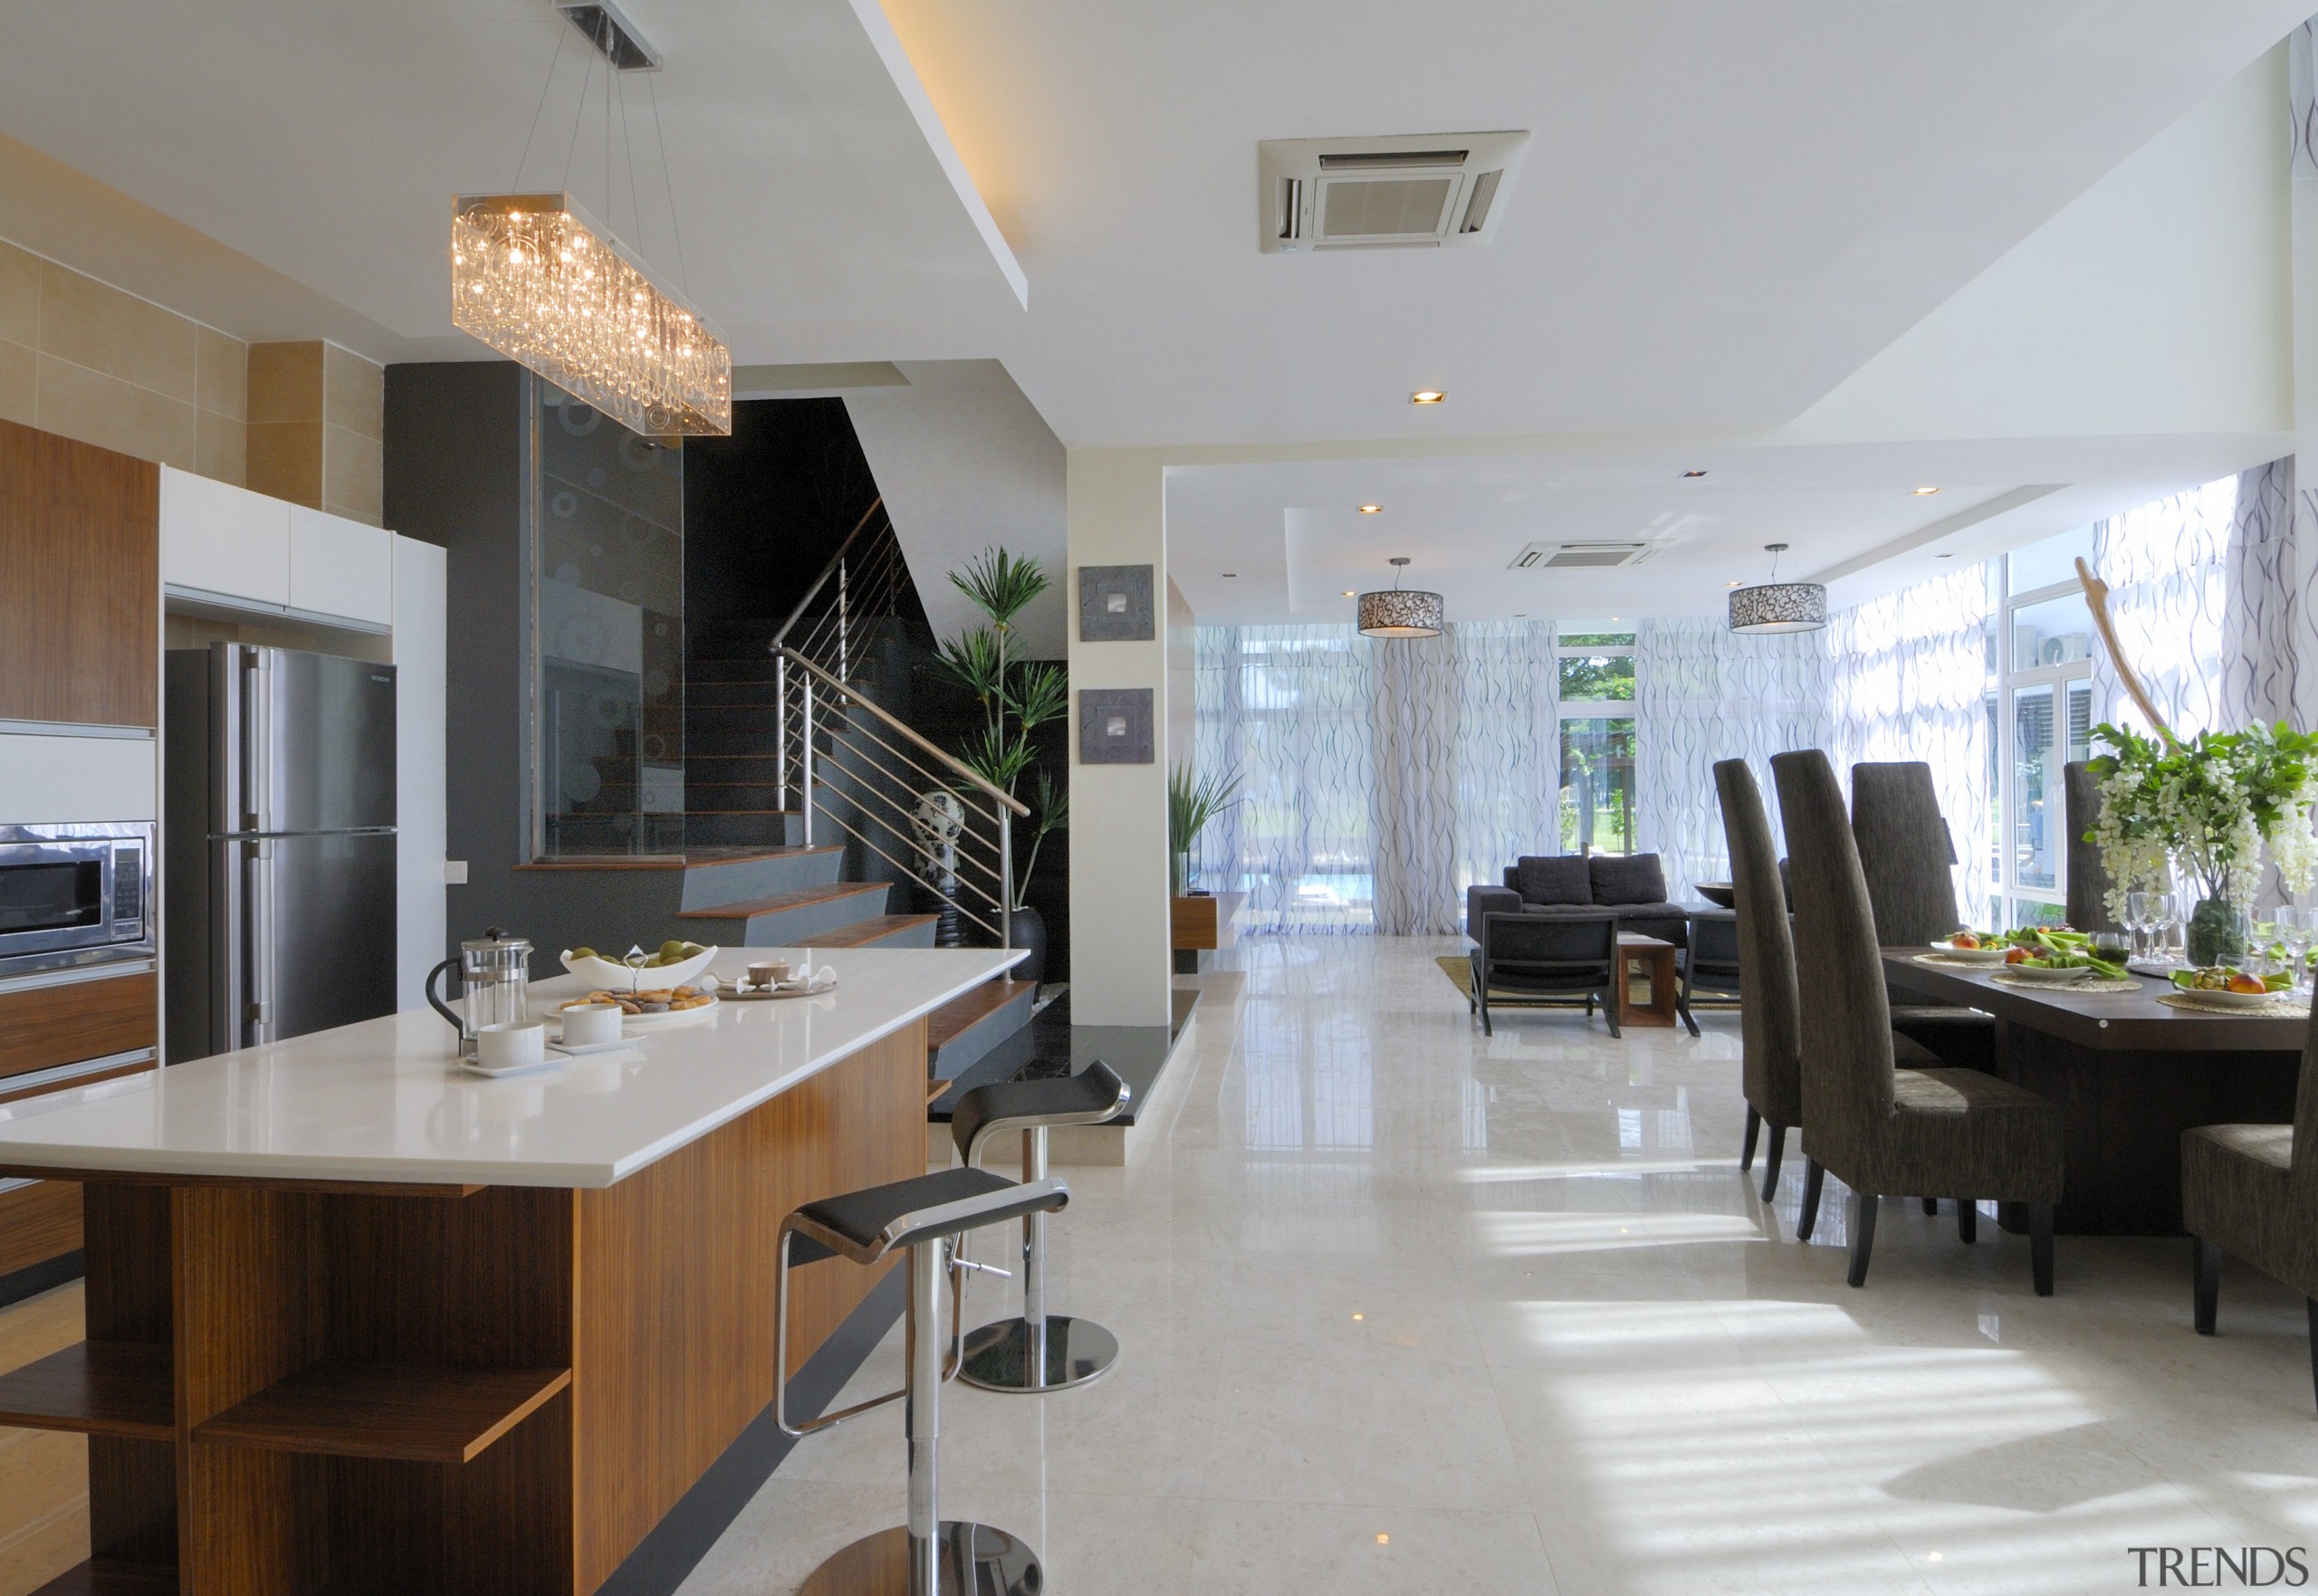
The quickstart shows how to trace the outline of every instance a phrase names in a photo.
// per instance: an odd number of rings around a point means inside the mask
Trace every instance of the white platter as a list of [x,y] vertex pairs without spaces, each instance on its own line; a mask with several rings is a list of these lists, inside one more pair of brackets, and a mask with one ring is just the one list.
[[2007,964],[2003,967],[2003,973],[2016,980],[2054,985],[2068,984],[2083,980],[2093,972],[2087,967],[2079,967],[2055,969],[2035,967],[2025,964]]
[[689,984],[710,964],[720,950],[710,946],[700,953],[675,964],[633,969],[615,960],[599,957],[572,958],[567,951],[560,958],[566,970],[589,983],[594,989],[618,992],[666,989]]
[[1941,957],[1959,962],[1993,964],[2003,962],[2009,949],[2002,947],[1959,948],[1948,942],[1936,941],[1930,944],[1932,951]]
[[2257,1009],[2269,1007],[2285,995],[2282,992],[2267,991],[2258,994],[2210,989],[2187,989],[2175,987],[2170,989],[2170,995],[2188,999],[2198,1006],[2218,1009]]

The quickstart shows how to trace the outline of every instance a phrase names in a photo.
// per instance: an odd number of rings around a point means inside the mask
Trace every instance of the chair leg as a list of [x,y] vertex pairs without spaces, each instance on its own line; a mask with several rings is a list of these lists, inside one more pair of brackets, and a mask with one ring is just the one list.
[[2030,1204],[2032,1277],[2035,1294],[2041,1297],[2054,1295],[2054,1205],[2048,1202]]
[[1762,1191],[1762,1200],[1770,1202],[1776,1195],[1780,1171],[1781,1158],[1786,1130],[1786,1126],[1774,1124],[1769,1127],[1770,1133],[1766,1153],[1766,1169]]
[[1585,1017],[1590,1019],[1593,1016],[1595,1003],[1595,995],[1589,991],[1585,996]]
[[1690,984],[1686,979],[1677,989],[1677,1007],[1679,1017],[1694,1038],[1701,1034],[1691,1012],[1690,1003]]
[[1604,992],[1601,995],[1603,1014],[1613,1038],[1620,1038],[1622,1035],[1614,1002],[1611,994]]
[[1485,1037],[1493,1037],[1493,1027],[1489,1002],[1484,993],[1479,999],[1478,1008]]
[[1747,1109],[1740,1163],[1742,1173],[1751,1170],[1762,1123],[1760,1113],[1750,1104]]
[[1939,1199],[1932,1197],[1925,1197],[1920,1199],[1923,1213],[1929,1217],[1936,1217],[1939,1210]]
[[1799,1241],[1809,1242],[1815,1228],[1825,1174],[1823,1165],[1806,1154],[1805,1183],[1796,1227],[1796,1238]]
[[1855,1288],[1863,1286],[1867,1275],[1873,1242],[1880,1199],[1876,1195],[1854,1191],[1852,1195],[1850,1211],[1851,1241],[1847,1282]]
[[2210,1336],[2216,1334],[2219,1276],[2223,1253],[2217,1246],[2197,1238],[2192,1238],[2193,1288],[2193,1324],[2198,1334]]
[[1956,1201],[1959,1239],[1964,1244],[1970,1245],[1976,1243],[1978,1209],[1976,1202],[1968,1198],[1958,1198]]

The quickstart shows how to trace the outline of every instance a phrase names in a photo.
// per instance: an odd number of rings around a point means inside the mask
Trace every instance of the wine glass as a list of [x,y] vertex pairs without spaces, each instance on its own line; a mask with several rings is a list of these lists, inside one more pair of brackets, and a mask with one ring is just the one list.
[[2169,891],[2159,895],[2160,901],[2158,910],[2161,942],[2159,956],[2164,963],[2178,965],[2184,961],[2185,943],[2185,929],[2182,919],[2183,894],[2178,891]]
[[2277,909],[2266,907],[2257,907],[2248,911],[2245,922],[2247,937],[2247,953],[2245,966],[2250,974],[2265,975],[2273,968],[2276,953],[2278,932]]
[[2132,938],[2133,957],[2145,957],[2145,940],[2155,928],[2152,902],[2162,895],[2144,891],[2132,891],[2126,895],[2123,922]]
[[2304,979],[2306,952],[2313,940],[2314,921],[2318,921],[2318,910],[2304,910],[2288,903],[2280,907],[2276,916],[2277,935],[2287,951],[2294,989],[2298,990]]

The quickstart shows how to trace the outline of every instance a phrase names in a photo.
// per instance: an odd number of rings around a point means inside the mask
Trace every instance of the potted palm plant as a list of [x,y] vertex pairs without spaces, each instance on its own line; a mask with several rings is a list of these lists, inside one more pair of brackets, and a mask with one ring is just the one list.
[[950,574],[951,580],[985,619],[942,645],[941,663],[950,674],[973,693],[982,711],[982,726],[963,739],[958,750],[962,761],[1008,796],[1017,798],[1026,776],[1032,777],[1027,836],[1017,836],[1018,864],[1014,879],[999,884],[1011,914],[1013,945],[1031,950],[1017,978],[1042,982],[1046,960],[1045,927],[1039,913],[1027,904],[1027,891],[1046,836],[1068,825],[1068,795],[1038,763],[1037,729],[1068,712],[1067,673],[1061,663],[1020,659],[1015,623],[1025,609],[1049,588],[1050,578],[1036,560],[993,546]]
[[1171,768],[1168,785],[1168,810],[1172,893],[1178,897],[1191,893],[1193,877],[1191,863],[1192,851],[1202,829],[1219,814],[1239,801],[1234,795],[1241,779],[1237,769],[1198,778],[1189,767],[1180,764]]

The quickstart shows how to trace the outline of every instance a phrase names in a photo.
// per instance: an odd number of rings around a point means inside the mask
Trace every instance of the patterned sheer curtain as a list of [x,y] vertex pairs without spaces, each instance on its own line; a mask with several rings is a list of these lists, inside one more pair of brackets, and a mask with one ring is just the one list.
[[2296,460],[2290,455],[2240,473],[2236,480],[2227,560],[2224,705],[2233,724],[2287,722],[2303,731],[2318,724],[2318,560],[2295,529]]
[[1636,636],[1636,848],[1662,853],[1671,900],[1689,902],[1695,881],[1729,879],[1729,860],[1711,768],[1722,759],[1742,758],[1754,767],[1777,836],[1780,821],[1767,762],[1772,753],[1827,744],[1831,664],[1823,634],[1750,637],[1730,634],[1725,616],[1644,620]]
[[[2121,649],[2173,731],[2185,735],[2206,730],[2225,730],[2242,716],[2232,712],[2231,698],[2254,693],[2256,673],[2246,661],[2232,666],[2231,617],[2233,607],[2250,616],[2260,612],[2259,588],[2245,589],[2245,570],[2233,582],[2232,535],[2238,526],[2239,479],[2231,476],[2095,523],[2093,566],[2110,589],[2109,610]],[[2147,731],[2145,719],[2124,693],[2105,648],[2095,649],[2093,668],[2099,712],[2120,724]],[[2241,588],[2241,601],[2233,606],[2232,587]]]
[[1196,628],[1195,664],[1198,765],[1202,773],[1239,772],[1238,799],[1198,837],[1194,863],[1202,886],[1250,895],[1242,923],[1246,929],[1301,932],[1366,931],[1372,927],[1375,884],[1371,829],[1370,645],[1344,625]]
[[1958,903],[1968,924],[1986,924],[1990,815],[1988,731],[1986,698],[1988,599],[1986,575],[1977,565],[1834,614],[1825,635],[1831,661],[1829,754],[1847,787],[1849,765],[1862,761],[1922,760],[1930,762],[1955,848]]
[[1451,625],[1439,639],[1375,644],[1344,626],[1202,627],[1196,633],[1198,751],[1202,771],[1239,770],[1242,799],[1201,834],[1195,863],[1203,886],[1250,894],[1244,923],[1250,930],[1423,934],[1461,931],[1464,885],[1491,880],[1519,854],[1550,847],[1558,804],[1558,743],[1551,626],[1522,623]]

